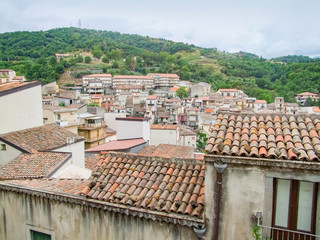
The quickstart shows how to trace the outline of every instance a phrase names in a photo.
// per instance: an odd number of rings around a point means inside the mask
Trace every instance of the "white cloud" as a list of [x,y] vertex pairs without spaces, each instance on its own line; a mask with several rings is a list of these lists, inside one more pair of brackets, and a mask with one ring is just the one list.
[[297,0],[263,0],[259,1],[253,0],[245,0],[241,1],[233,0],[222,1],[214,0],[183,0],[168,1],[143,0],[131,1],[127,0],[111,1],[95,0],[91,1],[61,0],[50,1],[44,0],[2,0],[2,9],[6,9],[2,14],[0,25],[0,32],[23,30],[43,30],[60,27],[76,26],[80,18],[83,27],[107,30],[165,38],[176,41],[180,41],[206,47],[215,47],[221,50],[232,51],[248,51],[264,57],[274,57],[282,55],[295,54],[315,55],[320,53],[320,20],[318,16],[318,10],[320,6],[320,2],[316,0],[301,1]]

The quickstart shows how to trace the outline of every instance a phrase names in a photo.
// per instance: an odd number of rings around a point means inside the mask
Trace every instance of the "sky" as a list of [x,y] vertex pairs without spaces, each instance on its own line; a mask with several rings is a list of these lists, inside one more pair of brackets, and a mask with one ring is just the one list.
[[114,31],[123,33],[136,34],[192,44],[202,47],[215,48],[221,51],[233,52],[246,51],[266,58],[270,58],[289,55],[304,55],[313,57],[320,56],[320,0],[314,0],[171,0],[53,0],[1,0],[1,6],[0,33],[19,31],[36,31],[62,27],[78,27],[79,19],[83,28]]

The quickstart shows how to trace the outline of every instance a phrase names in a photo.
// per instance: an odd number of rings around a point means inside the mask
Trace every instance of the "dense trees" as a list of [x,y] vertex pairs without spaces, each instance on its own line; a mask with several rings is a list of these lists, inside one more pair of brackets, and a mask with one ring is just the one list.
[[[214,48],[201,48],[191,45],[136,35],[122,34],[116,32],[91,30],[75,28],[61,28],[47,31],[6,33],[0,34],[0,68],[12,68],[20,75],[25,75],[28,80],[40,80],[44,83],[56,80],[66,69],[75,68],[85,62],[87,67],[74,75],[80,77],[91,72],[87,68],[96,62],[102,63],[98,67],[104,72],[108,72],[112,74],[139,74],[144,75],[150,72],[177,73],[182,79],[197,82],[203,81],[211,84],[213,90],[220,88],[237,88],[245,91],[248,95],[273,102],[275,96],[283,96],[286,101],[295,101],[294,97],[297,93],[307,91],[319,93],[320,89],[320,60],[302,56],[288,56],[267,60],[253,54],[242,52],[233,54],[221,52]],[[70,53],[71,57],[58,59],[54,57],[54,53]],[[89,56],[84,58],[80,56],[80,52],[91,52],[93,59]]]

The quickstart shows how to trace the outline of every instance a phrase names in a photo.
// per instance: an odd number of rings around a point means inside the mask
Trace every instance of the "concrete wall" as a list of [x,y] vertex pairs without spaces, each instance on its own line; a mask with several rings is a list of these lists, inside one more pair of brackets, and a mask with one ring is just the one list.
[[115,113],[109,112],[104,114],[104,120],[107,126],[108,127],[112,129],[112,130],[116,130],[117,128],[117,124],[115,119],[119,117],[126,117],[126,114],[124,113]]
[[72,164],[76,165],[76,166],[84,168],[85,166],[85,162],[84,157],[85,159],[84,146],[84,141],[82,141],[62,147],[54,150],[52,151],[59,152],[71,152],[72,154]]
[[52,240],[58,240],[62,239],[67,240],[99,240],[103,239],[118,240],[133,239],[174,240],[197,239],[196,234],[189,228],[163,222],[159,222],[112,212],[82,205],[65,202],[50,200],[46,198],[1,190],[0,193],[0,239],[15,240],[26,240],[30,235],[30,229],[34,229],[41,232],[52,234]]
[[147,121],[133,121],[121,120],[117,120],[117,140],[128,139],[143,138],[146,142],[150,141],[150,123]]
[[[1,141],[0,142],[0,166],[1,166],[13,160],[21,154],[22,152]],[[1,150],[1,144],[5,144],[6,146],[6,150]]]
[[41,87],[42,86],[38,85],[33,87],[20,91],[6,95],[0,97],[0,121],[1,125],[0,130],[0,134],[11,132],[34,127],[43,126],[42,100],[41,91]]
[[179,129],[175,130],[154,129],[151,129],[150,136],[150,145],[154,145],[156,146],[160,144],[167,144],[178,145],[179,133]]
[[[276,178],[300,180],[314,182],[320,182],[320,178],[319,173],[310,171],[306,172],[287,168],[278,168],[274,167],[262,168],[257,166],[239,165],[229,164],[222,174],[222,187],[219,235],[219,239],[237,240],[238,239],[253,239],[251,226],[255,224],[253,216],[258,212],[262,212],[263,218],[263,225],[272,227],[273,188],[273,180]],[[217,193],[217,173],[213,163],[206,161],[205,195],[206,199],[206,208],[205,208],[207,219],[206,225],[207,229],[206,235],[208,239],[212,236],[213,230],[213,223],[216,216],[215,208]],[[320,212],[320,208],[318,207],[316,218],[316,234],[319,234]],[[318,199],[320,196],[318,192]]]
[[196,143],[196,135],[192,136],[181,136],[181,145],[187,146],[191,147],[195,149],[197,148]]

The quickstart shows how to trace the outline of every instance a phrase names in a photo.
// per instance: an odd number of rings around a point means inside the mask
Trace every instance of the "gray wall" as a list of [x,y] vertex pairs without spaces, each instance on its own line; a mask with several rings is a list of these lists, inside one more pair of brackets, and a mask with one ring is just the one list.
[[116,240],[133,239],[150,239],[154,240],[159,239],[173,240],[198,239],[191,228],[186,227],[182,227],[178,225],[144,219],[144,218],[135,217],[83,205],[64,202],[27,194],[14,192],[0,189],[0,239],[17,240],[24,240],[29,238],[30,229],[35,229],[47,233],[51,233],[53,237],[52,240],[58,240],[62,239],[67,240],[89,240],[112,239]]

